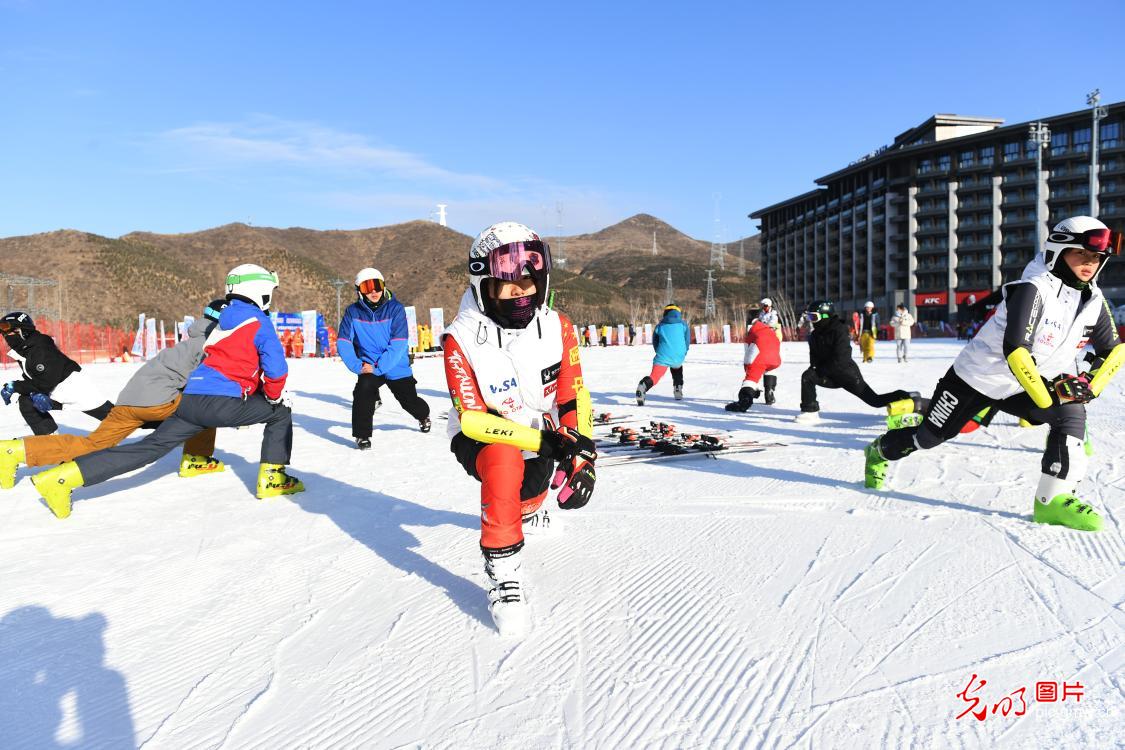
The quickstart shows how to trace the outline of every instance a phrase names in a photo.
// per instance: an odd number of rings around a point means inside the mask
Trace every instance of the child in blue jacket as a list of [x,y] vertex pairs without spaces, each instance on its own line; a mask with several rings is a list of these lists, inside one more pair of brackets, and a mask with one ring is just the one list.
[[669,369],[672,371],[674,399],[679,400],[683,399],[683,373],[682,366],[690,345],[690,329],[683,320],[681,308],[674,304],[669,304],[664,309],[662,320],[656,327],[653,334],[653,344],[656,351],[651,372],[639,382],[636,392],[637,405],[644,406],[646,393],[655,386]]
[[422,432],[430,431],[429,406],[416,392],[416,381],[413,377],[408,354],[408,333],[405,309],[386,287],[382,274],[374,268],[363,268],[354,279],[358,300],[347,308],[338,328],[337,350],[346,366],[359,377],[353,391],[352,430],[358,449],[367,451],[371,446],[374,410],[380,405],[379,388],[385,384],[403,408],[416,419]]

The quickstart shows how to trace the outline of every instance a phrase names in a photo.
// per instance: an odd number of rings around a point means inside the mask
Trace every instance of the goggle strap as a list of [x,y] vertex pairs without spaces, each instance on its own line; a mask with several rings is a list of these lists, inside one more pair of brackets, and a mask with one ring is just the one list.
[[278,278],[276,273],[256,273],[235,275],[234,274],[228,275],[226,283],[231,285],[249,281],[268,281],[278,285]]

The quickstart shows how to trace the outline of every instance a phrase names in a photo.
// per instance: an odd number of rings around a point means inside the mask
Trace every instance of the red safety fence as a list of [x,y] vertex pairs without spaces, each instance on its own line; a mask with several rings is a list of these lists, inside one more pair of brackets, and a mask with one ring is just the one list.
[[[117,328],[84,323],[63,322],[40,318],[36,322],[37,330],[52,337],[59,349],[72,359],[80,364],[128,360],[135,333]],[[16,364],[9,354],[7,345],[0,338],[0,367],[10,367]],[[175,345],[174,336],[166,336],[167,345]]]

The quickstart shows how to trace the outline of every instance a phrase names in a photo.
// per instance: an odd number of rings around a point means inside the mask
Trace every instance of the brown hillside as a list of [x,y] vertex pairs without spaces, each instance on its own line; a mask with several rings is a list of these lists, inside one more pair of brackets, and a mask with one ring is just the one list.
[[[221,295],[225,272],[239,263],[254,262],[279,272],[281,282],[275,310],[318,309],[334,320],[336,313],[335,277],[346,281],[340,297],[344,307],[355,297],[350,283],[358,269],[371,264],[381,270],[398,298],[417,307],[420,321],[427,319],[426,308],[442,306],[451,321],[466,285],[464,262],[472,238],[431,222],[416,221],[384,227],[349,231],[319,231],[300,228],[283,229],[231,224],[193,233],[169,235],[136,231],[116,239],[70,230],[0,239],[0,272],[62,280],[63,316],[70,320],[131,327],[139,311],[169,321],[197,312],[208,300]],[[663,296],[665,268],[672,268],[678,299],[701,302],[711,243],[695,240],[654,217],[642,213],[595,233],[561,238],[568,264],[555,275],[560,307],[565,311],[568,299],[583,316],[621,318],[637,308],[637,299],[657,300]],[[757,294],[757,263],[748,263],[746,278],[736,277],[737,255],[726,255],[727,271],[718,273],[717,298],[736,305]],[[54,290],[51,304],[44,304],[41,291],[37,307],[56,309]],[[651,256],[652,232],[657,232],[658,256]],[[748,258],[757,248],[756,236],[746,243]],[[16,295],[11,304],[18,306],[27,300]],[[557,248],[559,238],[547,238]]]

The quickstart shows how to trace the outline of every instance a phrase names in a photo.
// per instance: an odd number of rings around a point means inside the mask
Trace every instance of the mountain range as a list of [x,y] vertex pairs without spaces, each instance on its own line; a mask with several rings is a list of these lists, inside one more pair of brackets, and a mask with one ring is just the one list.
[[[133,327],[138,312],[169,321],[199,312],[208,301],[221,295],[226,272],[239,263],[254,262],[280,273],[274,310],[318,309],[334,324],[338,297],[333,280],[341,279],[340,304],[344,307],[354,299],[353,275],[362,267],[374,266],[382,271],[389,287],[404,304],[417,306],[419,321],[428,320],[427,307],[444,307],[446,321],[451,321],[467,283],[465,261],[473,238],[432,222],[414,221],[390,226],[356,230],[279,229],[235,223],[193,233],[167,234],[132,232],[116,239],[69,229],[0,239],[0,273],[59,281],[58,288],[38,288],[29,305],[23,286],[9,287],[7,305],[73,321]],[[592,234],[544,238],[551,244],[557,265],[551,277],[558,307],[580,323],[651,321],[664,303],[667,272],[671,269],[675,301],[701,320],[712,243],[691,238],[654,216],[639,214]],[[758,236],[726,244],[725,270],[716,267],[714,291],[721,317],[728,322],[739,317],[742,307],[758,298]],[[745,275],[738,275],[740,243],[745,250]]]

